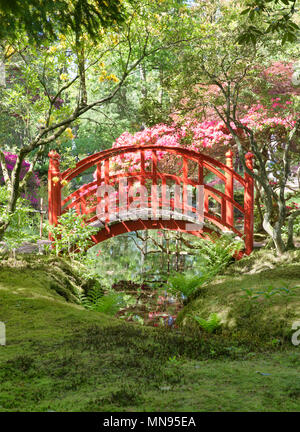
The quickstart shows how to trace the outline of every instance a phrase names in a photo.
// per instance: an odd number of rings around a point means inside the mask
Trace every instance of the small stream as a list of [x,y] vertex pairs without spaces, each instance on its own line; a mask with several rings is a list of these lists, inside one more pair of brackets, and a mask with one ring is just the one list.
[[176,328],[176,318],[183,305],[178,299],[172,297],[161,287],[155,288],[152,286],[145,283],[138,284],[128,281],[120,281],[114,284],[112,288],[121,294],[127,299],[128,298],[127,306],[121,309],[117,314],[118,317],[129,322],[134,322],[139,324],[157,327],[160,326],[166,326],[172,328]]

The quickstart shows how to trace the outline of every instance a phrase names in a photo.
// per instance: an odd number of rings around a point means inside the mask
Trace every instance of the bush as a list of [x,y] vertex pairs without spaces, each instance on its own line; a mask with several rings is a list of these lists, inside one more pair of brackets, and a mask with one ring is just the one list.
[[81,215],[78,215],[74,209],[70,209],[69,211],[60,216],[59,221],[57,226],[47,225],[47,229],[54,241],[55,248],[51,249],[57,256],[60,254],[73,258],[79,254],[85,254],[86,250],[92,244],[91,235],[98,233],[98,228],[85,224],[85,216]]
[[27,200],[22,198],[18,198],[15,212],[10,215],[7,213],[6,208],[9,197],[9,193],[6,186],[0,186],[0,218],[5,221],[9,221],[9,225],[4,234],[3,240],[6,248],[10,251],[18,247],[25,242],[36,241],[38,238],[38,233],[36,229],[38,221],[35,215],[32,214],[32,208]]
[[[36,173],[33,173],[29,179],[26,186],[26,191],[21,197],[29,201],[32,206],[37,209],[38,207],[38,190],[40,185],[40,181]],[[4,152],[5,156],[6,165],[10,174],[13,169],[15,165],[17,159],[17,155],[8,152]],[[22,180],[30,167],[30,163],[26,161],[23,161],[20,175],[20,179]],[[0,166],[0,186],[4,186],[4,177]]]

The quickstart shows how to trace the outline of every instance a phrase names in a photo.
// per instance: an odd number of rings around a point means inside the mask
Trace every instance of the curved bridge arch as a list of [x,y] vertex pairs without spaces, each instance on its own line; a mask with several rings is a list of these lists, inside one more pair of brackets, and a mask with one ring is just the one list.
[[[91,155],[77,163],[76,167],[61,173],[59,167],[59,156],[54,150],[49,153],[50,159],[48,177],[49,207],[49,223],[55,225],[60,215],[73,207],[78,213],[87,215],[87,223],[99,226],[99,232],[92,238],[94,243],[98,243],[111,237],[128,232],[146,229],[170,229],[189,233],[204,238],[216,228],[220,231],[231,231],[245,241],[244,253],[250,254],[253,249],[253,207],[254,203],[253,178],[246,172],[243,178],[233,170],[231,150],[226,153],[226,165],[202,153],[180,147],[145,144],[147,145],[127,146],[114,148]],[[130,191],[136,184],[152,192],[139,208],[134,197],[129,194],[121,207],[120,198],[115,198],[118,209],[118,218],[110,218],[111,208],[107,191],[102,197],[96,194],[100,187],[116,189],[116,185],[125,181]],[[82,186],[62,200],[63,189],[70,181],[94,167],[94,181]],[[202,186],[203,196],[203,207],[202,216],[204,225],[191,224],[199,217],[199,206],[195,206],[194,201],[187,203],[188,189],[198,190]],[[159,152],[162,160],[170,155],[179,159],[180,168],[173,174],[160,167]],[[170,199],[170,213],[164,213],[164,192],[171,183],[175,186],[175,192]],[[123,169],[116,172],[116,160],[126,158],[135,158],[135,164],[129,169]],[[212,173],[223,185],[223,192],[205,181],[206,173]],[[234,184],[244,189],[243,206],[234,199]],[[246,153],[246,166],[252,171],[252,153]],[[211,200],[220,208],[218,213],[211,211]],[[239,211],[244,223],[237,223],[234,216]],[[151,207],[151,198],[155,203],[155,213]],[[127,213],[133,205],[135,215]],[[182,188],[182,200],[176,193]],[[100,215],[97,211],[101,203],[103,211]],[[184,216],[178,214],[178,207],[183,210]],[[161,198],[158,193],[157,188],[161,188]]]

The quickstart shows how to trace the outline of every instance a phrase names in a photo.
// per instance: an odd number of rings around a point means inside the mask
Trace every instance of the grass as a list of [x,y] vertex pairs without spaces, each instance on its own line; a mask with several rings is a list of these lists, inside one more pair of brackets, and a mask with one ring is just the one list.
[[[71,292],[83,282],[70,274],[70,268],[65,264],[46,260],[38,264],[22,263],[18,270],[4,265],[0,269],[0,320],[6,322],[7,334],[7,346],[0,346],[0,411],[300,411],[299,349],[286,342],[279,346],[266,346],[264,340],[252,344],[234,337],[233,333],[212,335],[193,332],[188,334],[178,330],[159,329],[122,322],[96,312],[85,310],[57,292],[55,288],[57,281],[57,267],[61,268],[60,279],[73,280],[64,286],[66,292]],[[241,276],[226,276],[235,281]],[[222,297],[221,290],[217,297],[219,305]],[[294,275],[292,281],[300,280]]]

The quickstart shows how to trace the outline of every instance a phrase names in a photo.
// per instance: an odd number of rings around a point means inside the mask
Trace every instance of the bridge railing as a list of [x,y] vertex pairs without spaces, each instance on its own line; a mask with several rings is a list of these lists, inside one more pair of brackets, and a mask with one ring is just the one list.
[[[105,185],[116,189],[121,180],[126,180],[128,187],[139,184],[147,187],[160,186],[162,191],[166,186],[171,184],[181,186],[183,191],[183,203],[189,187],[204,186],[204,219],[212,223],[222,230],[230,230],[239,236],[244,238],[245,244],[245,251],[248,255],[253,250],[253,207],[254,203],[253,178],[246,171],[243,178],[233,170],[232,151],[226,152],[226,165],[206,155],[184,148],[150,145],[113,148],[90,156],[78,163],[74,169],[69,169],[60,174],[59,165],[59,155],[53,151],[48,154],[50,158],[48,183],[49,193],[49,224],[57,224],[59,215],[71,208],[75,208],[78,214],[84,214],[88,215],[87,223],[92,223],[100,219],[97,214],[97,206],[103,201],[105,229],[109,230],[111,208],[107,194],[102,197],[96,195],[99,187]],[[61,196],[64,185],[83,173],[92,167],[95,169],[95,180],[81,187],[62,200]],[[158,151],[173,155],[182,159],[180,173],[163,172],[158,159]],[[135,155],[135,165],[130,169],[115,170],[116,160],[125,155]],[[223,192],[204,181],[207,173],[212,173],[223,184]],[[243,206],[234,199],[234,184],[244,189],[244,201]],[[235,209],[244,217],[244,223],[242,228],[235,223]],[[120,208],[120,202],[117,196],[115,203],[119,210],[126,210],[134,200],[133,196],[129,197],[124,209]],[[250,153],[246,153],[246,164],[249,169],[253,169],[252,160],[254,156]],[[155,200],[158,212],[163,208],[163,197],[157,196]],[[210,205],[213,200],[219,207],[219,214],[211,211]],[[196,166],[197,172],[190,176],[190,167],[192,163]],[[192,205],[184,210],[197,214],[197,209]],[[171,204],[175,210],[175,201],[179,202],[175,195]],[[150,208],[150,196],[144,208]],[[149,161],[149,152],[151,156]]]

